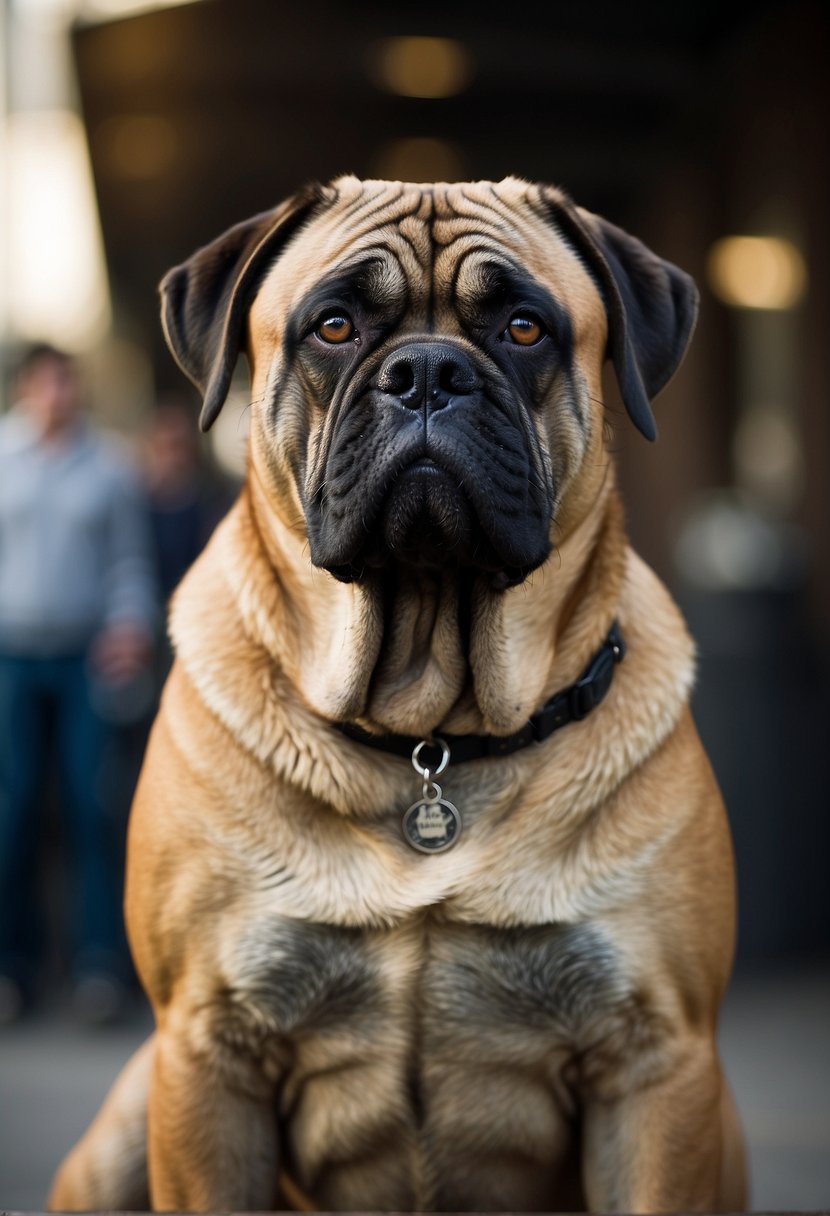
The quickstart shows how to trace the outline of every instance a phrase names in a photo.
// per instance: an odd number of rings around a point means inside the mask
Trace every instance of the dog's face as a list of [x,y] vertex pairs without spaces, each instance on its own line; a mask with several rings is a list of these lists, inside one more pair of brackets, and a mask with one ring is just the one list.
[[588,502],[602,470],[603,419],[601,369],[607,354],[613,359],[627,412],[648,438],[655,435],[649,401],[680,363],[694,323],[697,296],[689,278],[610,225],[575,208],[559,191],[518,181],[427,186],[341,179],[235,228],[168,275],[163,286],[165,330],[174,355],[205,394],[203,426],[209,426],[225,398],[238,351],[246,345],[253,377],[253,459],[284,516],[308,536],[311,562],[347,582],[393,564],[458,568],[484,575],[496,590],[521,582],[549,553],[553,528],[581,501]]

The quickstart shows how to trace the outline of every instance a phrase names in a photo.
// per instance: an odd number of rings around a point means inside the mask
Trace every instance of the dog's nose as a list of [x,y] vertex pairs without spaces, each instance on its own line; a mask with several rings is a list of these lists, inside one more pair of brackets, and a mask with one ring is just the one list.
[[429,342],[425,343],[413,343],[398,349],[389,355],[380,368],[377,379],[378,388],[384,393],[396,398],[406,407],[416,410],[426,407],[429,411],[440,410],[453,399],[470,395],[481,386],[471,362],[463,351],[448,343]]

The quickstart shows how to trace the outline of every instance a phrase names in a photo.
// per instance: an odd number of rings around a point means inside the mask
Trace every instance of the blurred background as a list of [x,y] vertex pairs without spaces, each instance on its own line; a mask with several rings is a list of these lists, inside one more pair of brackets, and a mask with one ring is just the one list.
[[[828,8],[821,2],[552,3],[542,6],[414,4],[209,0],[172,4],[118,0],[0,0],[0,344],[6,409],[14,397],[11,375],[22,343],[42,339],[77,354],[95,423],[120,435],[141,466],[158,420],[191,408],[195,435],[197,402],[165,350],[157,317],[156,285],[165,270],[237,220],[274,204],[305,181],[343,173],[417,180],[520,176],[555,182],[693,274],[703,295],[700,322],[687,362],[657,404],[660,441],[651,447],[610,406],[632,539],[680,600],[700,647],[696,716],[730,809],[741,888],[738,974],[724,1017],[724,1048],[752,1145],[756,1208],[830,1207],[830,781],[830,377]],[[60,914],[52,914],[54,942],[44,999],[32,1016],[0,1031],[0,1204],[37,1208],[56,1160],[81,1130],[147,1016],[138,1007],[122,1025],[93,1033],[74,1023],[61,1002]],[[197,465],[207,521],[222,514],[243,468],[246,400],[244,383],[196,455],[177,421],[161,438]],[[143,706],[123,726],[114,799],[125,815],[146,729]],[[41,868],[47,905],[61,887],[59,849],[47,819]]]

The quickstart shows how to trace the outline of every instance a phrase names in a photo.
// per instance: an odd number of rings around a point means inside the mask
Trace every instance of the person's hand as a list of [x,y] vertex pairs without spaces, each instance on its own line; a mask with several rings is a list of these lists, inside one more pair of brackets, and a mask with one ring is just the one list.
[[91,661],[97,675],[106,682],[116,684],[125,683],[137,676],[149,663],[151,656],[151,640],[146,631],[138,625],[124,622],[110,626],[100,633],[92,644]]

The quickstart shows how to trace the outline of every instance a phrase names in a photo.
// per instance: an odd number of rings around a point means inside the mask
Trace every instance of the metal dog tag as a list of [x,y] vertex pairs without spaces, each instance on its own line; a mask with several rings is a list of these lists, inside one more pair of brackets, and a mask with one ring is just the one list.
[[[435,853],[445,851],[452,847],[460,836],[462,825],[461,815],[455,806],[443,797],[441,788],[434,779],[446,769],[450,759],[450,750],[445,740],[439,738],[421,740],[413,750],[412,763],[415,770],[422,779],[422,798],[407,809],[402,818],[402,830],[405,839],[410,846],[423,853]],[[440,750],[440,758],[437,768],[433,771],[421,763],[420,757],[425,747]]]
[[407,841],[414,849],[426,853],[435,853],[445,851],[455,844],[461,832],[461,817],[456,807],[440,796],[440,787],[435,787],[439,793],[437,797],[423,798],[411,806],[404,814],[402,822],[403,833]]

